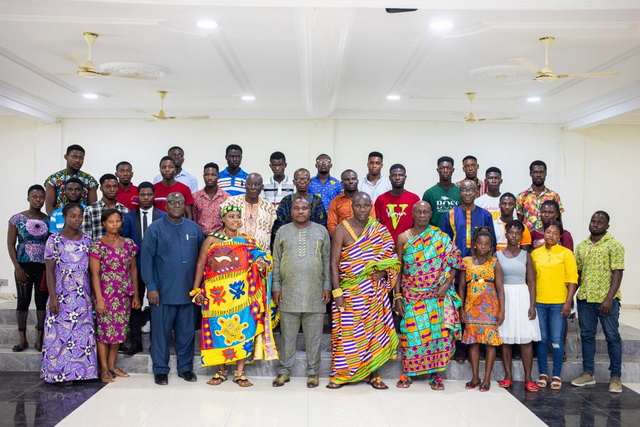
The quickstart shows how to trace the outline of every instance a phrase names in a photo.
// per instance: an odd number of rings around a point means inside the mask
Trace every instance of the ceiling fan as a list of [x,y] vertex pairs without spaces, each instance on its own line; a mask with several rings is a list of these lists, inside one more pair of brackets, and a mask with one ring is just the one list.
[[160,98],[160,111],[156,114],[152,114],[153,119],[160,121],[166,120],[185,119],[209,119],[209,115],[191,116],[167,116],[163,108],[164,99],[167,95],[167,91],[157,91]]
[[551,36],[546,36],[539,39],[544,47],[545,53],[545,64],[541,69],[531,60],[527,58],[519,58],[513,59],[526,68],[530,69],[535,75],[534,80],[541,82],[549,82],[557,79],[570,78],[580,78],[597,77],[614,76],[618,74],[618,72],[595,72],[585,73],[563,74],[555,74],[548,62],[548,52],[555,38]]
[[473,112],[472,108],[473,100],[475,99],[476,93],[474,92],[470,92],[465,94],[469,102],[469,113],[462,119],[466,122],[471,123],[486,121],[512,120],[520,119],[517,117],[511,117],[489,118],[476,118]]
[[83,35],[88,47],[88,53],[87,60],[84,64],[79,66],[76,74],[85,78],[93,78],[101,76],[106,76],[147,80],[158,78],[155,76],[148,76],[138,73],[122,73],[102,72],[98,70],[92,60],[92,49],[93,45],[99,36],[97,33],[88,32],[84,32]]

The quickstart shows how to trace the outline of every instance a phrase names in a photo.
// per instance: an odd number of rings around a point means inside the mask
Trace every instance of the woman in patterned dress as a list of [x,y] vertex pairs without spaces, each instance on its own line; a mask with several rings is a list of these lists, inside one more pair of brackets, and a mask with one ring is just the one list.
[[116,209],[107,209],[102,214],[101,221],[106,230],[106,235],[98,241],[94,242],[90,250],[90,264],[92,283],[96,302],[97,322],[97,331],[96,335],[100,368],[100,378],[102,382],[113,382],[115,377],[129,377],[128,373],[115,366],[119,347],[126,339],[127,327],[129,323],[131,308],[140,309],[140,303],[138,292],[136,255],[139,249],[131,239],[120,236],[123,220],[121,212]]
[[[472,256],[463,258],[459,290],[460,298],[465,302],[460,314],[461,320],[465,325],[462,342],[469,345],[469,357],[472,367],[473,379],[465,384],[467,389],[475,389],[478,385],[481,392],[489,391],[491,375],[496,353],[495,348],[502,344],[497,328],[503,323],[505,313],[503,279],[502,269],[492,253],[492,235],[486,227],[479,227],[474,234],[472,242]],[[484,378],[481,382],[479,375],[479,344],[484,344],[486,348],[485,371]]]
[[94,330],[94,320],[92,314],[91,289],[88,270],[89,259],[88,252],[92,241],[79,230],[83,219],[83,209],[79,204],[69,203],[63,209],[65,225],[62,231],[51,235],[47,241],[45,249],[46,276],[49,295],[44,331],[41,374],[41,378],[50,383],[66,383],[76,380],[97,379],[97,363]]

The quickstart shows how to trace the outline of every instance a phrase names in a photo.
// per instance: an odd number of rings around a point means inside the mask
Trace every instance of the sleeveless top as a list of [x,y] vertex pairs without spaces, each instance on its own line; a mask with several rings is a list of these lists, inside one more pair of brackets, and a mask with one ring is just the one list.
[[503,271],[503,281],[504,285],[526,284],[526,261],[527,263],[526,251],[522,250],[515,258],[509,258],[503,254],[503,251],[497,251],[497,257]]

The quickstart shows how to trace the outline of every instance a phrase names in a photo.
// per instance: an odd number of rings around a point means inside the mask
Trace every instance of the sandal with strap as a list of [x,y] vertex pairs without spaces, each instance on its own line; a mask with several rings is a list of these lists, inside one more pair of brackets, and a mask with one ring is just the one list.
[[468,389],[474,389],[480,385],[480,382],[474,383],[472,379],[471,381],[469,381],[465,384],[465,388]]
[[429,382],[431,389],[437,391],[442,391],[445,389],[443,381],[443,377],[439,375],[435,375],[434,377],[433,375]]
[[206,384],[210,385],[215,386],[219,385],[228,379],[227,374],[227,370],[218,370]]
[[12,348],[12,352],[21,352],[27,349],[28,349],[29,345],[27,344],[24,346],[20,345],[22,344],[17,344]]
[[331,381],[326,385],[326,388],[331,389],[338,389],[342,388],[345,384],[341,384],[335,383]]
[[479,391],[482,392],[488,392],[490,390],[491,384],[489,383],[482,383],[479,388]]
[[374,389],[379,390],[385,390],[389,388],[382,380],[382,378],[378,376],[374,377],[370,377],[367,383],[367,384],[371,385]]
[[412,383],[412,381],[406,374],[402,374],[399,379],[399,380],[396,385],[397,388],[409,388]]
[[498,384],[500,388],[509,388],[512,386],[513,382],[511,379],[504,379],[500,381],[499,380]]
[[105,370],[100,372],[100,381],[104,383],[110,383],[114,382],[114,379],[113,379],[109,370]]
[[126,372],[117,367],[113,370],[109,370],[109,374],[110,373],[112,377],[129,377],[130,375]]
[[254,385],[245,377],[244,371],[242,371],[234,370],[234,377],[233,382],[240,386],[241,387],[250,387]]
[[537,392],[539,391],[539,387],[532,381],[525,383],[525,390],[529,392]]
[[545,374],[541,374],[538,379],[536,383],[536,385],[540,388],[546,388],[548,384],[548,376]]
[[551,381],[550,388],[553,390],[560,390],[562,387],[562,381],[560,377],[554,376]]

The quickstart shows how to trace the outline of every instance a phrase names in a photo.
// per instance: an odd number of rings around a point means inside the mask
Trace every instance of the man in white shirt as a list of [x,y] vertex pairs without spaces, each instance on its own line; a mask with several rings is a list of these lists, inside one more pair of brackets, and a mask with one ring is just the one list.
[[370,153],[369,152],[367,165],[368,171],[364,179],[359,180],[358,190],[367,193],[370,197],[373,205],[377,197],[391,190],[392,188],[391,183],[388,177],[382,176],[381,171],[383,167],[383,156],[380,152],[374,151]]
[[282,199],[286,196],[295,193],[295,187],[292,180],[285,174],[285,168],[287,167],[286,158],[282,152],[277,151],[271,154],[269,166],[274,175],[269,178],[269,182],[265,184],[261,196],[273,205],[275,209],[277,209]]
[[[189,187],[192,193],[198,192],[198,183],[197,178],[183,169],[182,168],[184,161],[184,150],[178,146],[173,146],[168,151],[168,156],[174,159],[176,173],[174,177],[175,180]],[[161,174],[159,174],[152,179],[154,184],[159,182],[163,179]]]
[[485,173],[485,181],[487,188],[487,192],[475,199],[475,204],[491,213],[495,225],[496,220],[501,216],[500,205],[500,198],[501,192],[500,187],[503,181],[501,170],[496,167],[489,167]]

